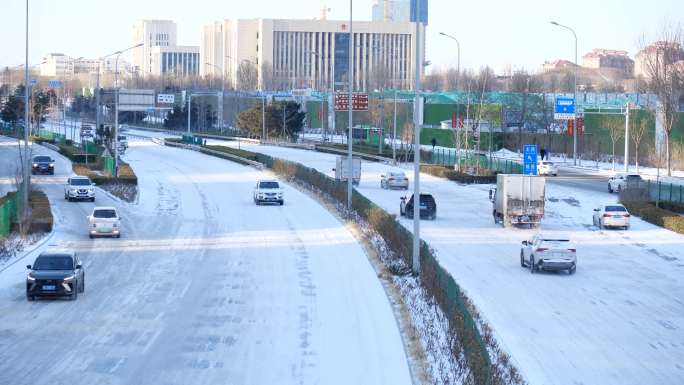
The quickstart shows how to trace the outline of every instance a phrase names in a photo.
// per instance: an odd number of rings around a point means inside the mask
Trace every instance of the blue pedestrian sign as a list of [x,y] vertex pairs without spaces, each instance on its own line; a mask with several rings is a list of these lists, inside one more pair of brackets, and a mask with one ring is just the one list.
[[537,145],[527,144],[529,145],[524,145],[523,158],[524,156],[523,169],[523,175],[537,175],[538,152]]
[[555,101],[554,118],[556,120],[571,120],[575,119],[576,106],[575,99],[573,98],[557,97]]

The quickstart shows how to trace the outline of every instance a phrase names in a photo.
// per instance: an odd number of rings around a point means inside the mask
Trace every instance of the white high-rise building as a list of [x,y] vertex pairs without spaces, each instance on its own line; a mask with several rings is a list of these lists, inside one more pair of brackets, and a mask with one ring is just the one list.
[[411,0],[375,0],[372,10],[372,21],[378,21],[409,22],[411,18]]
[[40,65],[40,75],[45,77],[68,78],[74,76],[74,61],[71,57],[61,53],[48,53],[43,59]]
[[133,34],[132,39],[133,45],[143,43],[143,46],[133,50],[133,69],[144,76],[153,74],[153,48],[158,46],[165,47],[173,47],[177,45],[177,28],[176,23],[170,20],[138,20],[133,27]]
[[[212,23],[204,26],[200,51],[200,75],[224,76],[227,82],[238,88],[292,89],[296,88],[345,89],[349,71],[348,54],[350,49],[354,49],[354,88],[359,91],[380,88],[399,88],[408,89],[412,87],[415,61],[415,40],[416,24],[407,22],[378,22],[358,21],[353,24],[353,41],[351,45],[348,21],[316,20],[240,19]],[[423,63],[425,49],[424,26],[421,26],[420,56]]]

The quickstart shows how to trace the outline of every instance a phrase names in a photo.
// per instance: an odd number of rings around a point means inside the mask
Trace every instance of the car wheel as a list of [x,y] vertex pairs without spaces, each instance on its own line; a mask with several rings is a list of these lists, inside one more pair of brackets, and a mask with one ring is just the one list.
[[529,265],[531,274],[534,274],[536,270],[536,268],[534,262],[534,258],[535,257],[531,256],[530,257]]
[[78,286],[69,297],[70,300],[75,301],[77,299],[78,295]]
[[570,275],[571,275],[575,274],[576,270],[576,265],[573,265],[573,267],[571,267],[568,271]]
[[94,239],[94,235],[93,234],[89,234],[89,238],[92,239]]
[[613,190],[611,185],[609,182],[608,187],[608,191],[609,193],[613,193]]
[[95,202],[95,197],[94,197],[90,199],[91,202]]
[[35,296],[29,295],[27,292],[27,301],[29,301],[30,302],[35,300]]
[[622,189],[622,186],[620,185],[618,185],[617,192],[620,193]]
[[521,250],[520,257],[520,261],[521,267],[525,268],[526,266],[524,259],[524,255],[522,251]]
[[599,229],[603,230],[604,228],[605,230],[605,225],[604,225],[602,220],[599,220],[599,226],[598,224]]
[[555,177],[557,177],[558,174],[556,173],[552,175]]
[[115,237],[115,238],[120,239],[121,238],[121,234],[117,234]]
[[280,206],[283,206],[284,205],[284,201],[282,200],[280,201],[279,202]]
[[85,278],[83,278],[80,283],[79,290],[80,293],[84,293],[85,289]]

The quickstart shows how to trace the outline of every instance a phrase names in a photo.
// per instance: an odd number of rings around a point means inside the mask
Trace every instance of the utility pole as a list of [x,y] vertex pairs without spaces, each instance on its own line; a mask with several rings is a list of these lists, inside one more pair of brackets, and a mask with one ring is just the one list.
[[575,48],[574,71],[574,88],[573,90],[575,107],[575,111],[573,119],[573,162],[576,167],[577,163],[577,118],[576,118],[578,110],[577,91],[578,64],[578,41],[577,36],[575,32],[571,27],[560,24],[552,20],[550,24],[564,28],[572,32],[575,40]]
[[629,172],[629,134],[630,112],[630,105],[627,101],[625,111],[625,138],[624,161],[624,172],[627,173]]
[[24,143],[23,176],[23,214],[21,220],[23,222],[27,220],[29,209],[29,198],[30,178],[29,165],[31,160],[28,159],[29,151],[29,64],[28,60],[29,42],[28,34],[29,26],[29,0],[26,0],[25,39],[25,83],[24,102],[25,106],[24,111],[25,116],[24,127]]
[[420,118],[421,98],[420,94],[421,82],[421,74],[424,62],[421,56],[421,20],[420,1],[416,1],[416,16],[415,53],[415,82],[414,89],[415,93],[414,108],[414,181],[413,208],[413,252],[412,269],[414,274],[419,274],[421,269],[420,262],[420,135],[421,123]]
[[350,214],[352,209],[353,179],[353,155],[352,151],[353,125],[353,115],[352,100],[353,86],[354,70],[353,66],[354,52],[353,17],[353,0],[350,0],[350,11],[349,34],[349,39],[348,43],[349,51],[348,84],[348,136],[347,140],[348,148],[348,166],[347,201],[347,209]]
[[191,135],[191,99],[192,95],[188,90],[187,95],[188,93],[187,115],[187,134],[190,135]]
[[118,177],[119,162],[118,155],[118,134],[119,130],[118,125],[119,98],[118,73],[118,64],[121,54],[132,49],[137,48],[143,45],[142,43],[136,45],[120,51],[116,52],[115,71],[115,120],[113,140],[114,164],[114,176]]
[[396,165],[396,146],[397,124],[397,91],[395,87],[394,94],[394,106],[393,127],[392,149],[393,159],[393,165]]

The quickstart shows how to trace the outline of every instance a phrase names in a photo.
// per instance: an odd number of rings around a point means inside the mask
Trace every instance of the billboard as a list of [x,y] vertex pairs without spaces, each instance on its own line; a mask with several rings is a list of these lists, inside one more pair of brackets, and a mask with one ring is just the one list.
[[157,103],[160,104],[174,104],[175,102],[175,95],[173,94],[158,94],[157,97]]
[[155,108],[155,91],[150,89],[120,89],[118,97],[119,101],[119,111],[146,111],[150,108]]

